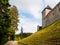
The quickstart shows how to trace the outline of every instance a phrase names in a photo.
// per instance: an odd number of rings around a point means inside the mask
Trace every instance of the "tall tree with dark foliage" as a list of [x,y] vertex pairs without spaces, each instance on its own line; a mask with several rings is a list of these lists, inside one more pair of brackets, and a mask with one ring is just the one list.
[[9,18],[8,11],[9,13],[9,9],[8,9],[10,6],[9,2],[7,1],[9,0],[0,0],[0,45],[3,45],[8,39],[7,40],[8,36],[8,32],[7,34],[8,30],[9,26],[10,28],[11,20]]
[[9,29],[10,39],[10,40],[14,40],[15,35],[15,31],[18,30],[18,11],[16,7],[17,6],[13,6],[10,10],[9,13],[11,21],[11,24]]

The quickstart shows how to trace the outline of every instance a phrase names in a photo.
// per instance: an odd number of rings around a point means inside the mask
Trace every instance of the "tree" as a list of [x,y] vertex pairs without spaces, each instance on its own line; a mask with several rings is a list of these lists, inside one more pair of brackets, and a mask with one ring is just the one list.
[[9,10],[8,7],[10,7],[10,5],[8,1],[9,0],[0,0],[0,45],[3,45],[8,39],[8,35],[7,34],[9,26],[10,28],[11,21],[8,14]]
[[21,40],[23,37],[23,27],[21,27],[21,31],[20,36]]
[[14,40],[15,32],[17,29],[18,31],[18,11],[16,7],[14,6],[10,9],[9,14],[11,20],[11,24],[9,30],[10,40]]
[[9,37],[10,34],[10,37],[13,37],[10,39],[14,40],[15,30],[19,29],[17,28],[18,24],[17,25],[18,21],[18,12],[16,7],[14,6],[10,9],[9,10],[10,5],[8,1],[10,0],[0,0],[0,45],[4,45],[5,42],[8,41]]

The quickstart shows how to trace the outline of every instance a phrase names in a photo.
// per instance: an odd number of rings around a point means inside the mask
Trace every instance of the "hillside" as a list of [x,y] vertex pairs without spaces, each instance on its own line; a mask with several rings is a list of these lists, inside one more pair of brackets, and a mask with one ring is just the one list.
[[37,32],[26,38],[20,41],[19,40],[19,45],[60,45],[60,20],[57,21],[49,26]]

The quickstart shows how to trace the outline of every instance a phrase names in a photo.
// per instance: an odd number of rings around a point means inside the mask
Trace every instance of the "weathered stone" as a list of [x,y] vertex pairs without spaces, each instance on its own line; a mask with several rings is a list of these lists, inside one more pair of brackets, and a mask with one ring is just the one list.
[[45,27],[51,24],[55,21],[59,19],[60,19],[60,1],[51,11],[50,7],[48,10],[46,7],[42,13],[42,27]]

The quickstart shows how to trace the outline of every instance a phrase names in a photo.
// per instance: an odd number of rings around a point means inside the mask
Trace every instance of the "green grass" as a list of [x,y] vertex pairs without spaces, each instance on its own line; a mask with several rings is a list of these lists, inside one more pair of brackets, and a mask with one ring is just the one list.
[[15,41],[20,41],[22,39],[19,37],[15,37]]
[[20,41],[21,39],[19,34],[16,34],[15,37],[15,41]]
[[19,44],[20,45],[60,45],[60,20],[59,20],[54,23],[45,28],[44,28],[41,30],[37,32],[26,38],[25,38],[18,42]]

